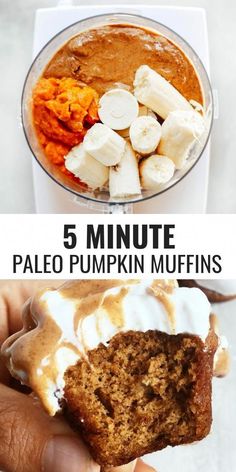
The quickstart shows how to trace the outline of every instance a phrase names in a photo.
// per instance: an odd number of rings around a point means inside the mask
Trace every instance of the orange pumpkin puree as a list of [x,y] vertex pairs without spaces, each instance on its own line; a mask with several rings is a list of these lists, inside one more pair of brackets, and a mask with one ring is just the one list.
[[33,96],[33,114],[34,122],[39,141],[44,149],[45,154],[50,162],[60,168],[61,171],[69,176],[74,180],[81,181],[77,178],[66,169],[64,163],[64,156],[69,152],[72,147],[81,143],[86,133],[87,129],[99,120],[98,113],[98,94],[94,89],[88,86],[83,87],[79,86],[77,80],[70,78],[63,78],[59,79],[53,78],[41,78],[34,89]]

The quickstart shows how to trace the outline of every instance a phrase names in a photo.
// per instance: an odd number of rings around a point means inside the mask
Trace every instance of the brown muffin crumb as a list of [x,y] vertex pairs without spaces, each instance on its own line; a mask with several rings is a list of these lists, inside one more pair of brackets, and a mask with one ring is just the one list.
[[130,331],[126,333],[120,333],[113,337],[107,347],[102,344],[88,353],[88,360],[82,360],[75,366],[69,368],[65,375],[65,389],[66,413],[74,427],[80,431],[94,458],[100,465],[117,466],[128,463],[138,457],[164,448],[168,445],[172,446],[189,443],[203,438],[209,433],[212,421],[211,404],[211,384],[213,365],[213,358],[217,345],[217,337],[211,332],[205,345],[198,336],[186,334],[170,335],[157,331],[137,332]]

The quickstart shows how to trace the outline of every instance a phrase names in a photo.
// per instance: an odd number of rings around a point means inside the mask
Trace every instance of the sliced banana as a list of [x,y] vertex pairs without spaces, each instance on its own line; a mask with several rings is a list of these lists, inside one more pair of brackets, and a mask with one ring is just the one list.
[[126,143],[125,151],[123,155],[119,164],[115,167],[110,167],[109,186],[110,194],[111,198],[123,198],[138,195],[141,193],[139,174],[138,163],[134,152],[130,144]]
[[142,65],[137,69],[134,82],[134,93],[138,101],[151,109],[164,119],[166,119],[169,113],[176,110],[191,110],[192,108],[189,102],[163,77],[147,65]]
[[196,140],[205,132],[205,125],[204,118],[196,111],[180,111],[171,112],[162,125],[162,136],[158,148],[158,153],[167,156],[173,160],[177,169],[181,169],[184,165]]
[[125,148],[126,141],[114,131],[107,126],[101,123],[97,123],[92,126],[86,134],[83,142],[85,150],[92,156],[101,163],[106,166],[111,166],[115,165],[120,161]]
[[100,120],[106,125],[115,130],[123,130],[128,127],[129,127],[133,120],[138,116],[139,108],[137,100],[134,95],[127,91],[123,89],[118,88],[110,90],[103,95],[100,100],[99,104],[99,108],[98,112]]
[[125,139],[128,139],[129,137],[129,128],[125,128],[127,129],[117,131],[118,134]]
[[156,118],[156,116],[154,112],[149,108],[144,105],[139,105],[139,116],[150,116],[154,118],[155,120]]
[[[138,116],[152,116],[155,120],[156,118],[156,116],[154,112],[150,109],[143,105],[139,105],[139,111]],[[129,138],[129,128],[126,128],[126,129],[118,131],[118,134],[124,138]]]
[[133,149],[143,155],[147,155],[156,150],[157,147],[161,138],[161,132],[162,128],[157,120],[150,116],[140,116],[133,121],[130,127],[130,138],[132,145]]
[[172,160],[165,156],[156,155],[152,155],[141,162],[140,167],[140,172],[142,188],[147,189],[154,190],[158,189],[162,185],[166,183],[173,177],[175,170],[175,166]]
[[108,181],[109,173],[108,167],[104,166],[85,151],[83,143],[82,143],[77,146],[73,147],[65,158],[65,167],[83,182],[87,184],[91,189],[96,189],[101,187]]

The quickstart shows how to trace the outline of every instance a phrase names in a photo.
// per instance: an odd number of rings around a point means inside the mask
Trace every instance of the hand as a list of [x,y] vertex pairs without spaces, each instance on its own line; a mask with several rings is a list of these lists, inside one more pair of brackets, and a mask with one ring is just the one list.
[[[100,472],[100,467],[93,460],[82,440],[70,428],[63,418],[53,418],[47,415],[37,400],[31,395],[21,393],[19,386],[15,385],[15,389],[11,388],[11,380],[9,374],[0,360],[0,396],[0,471],[9,472]],[[39,288],[45,286],[57,286],[62,282],[42,281],[20,282],[9,281],[0,283],[0,346],[8,336],[21,329],[21,309],[24,302]],[[104,471],[121,472],[150,472],[154,470],[139,460],[126,466],[110,469],[105,468]]]

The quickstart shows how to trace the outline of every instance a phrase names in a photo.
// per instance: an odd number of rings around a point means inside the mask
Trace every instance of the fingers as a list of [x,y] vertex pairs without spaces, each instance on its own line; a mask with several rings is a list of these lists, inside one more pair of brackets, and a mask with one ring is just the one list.
[[63,472],[67,470],[71,472],[99,472],[100,468],[95,464],[83,443],[78,436],[74,434],[66,423],[61,419],[49,417],[42,409],[38,403],[33,398],[14,391],[0,384],[0,470],[23,472]]
[[102,467],[101,472],[158,472],[153,468],[151,467],[146,464],[140,459],[139,459],[123,466],[111,468],[103,468]]
[[46,287],[53,287],[61,285],[62,281],[48,280],[20,281],[15,281],[8,280],[0,282],[0,309],[4,311],[7,315],[8,321],[8,329],[9,331],[7,335],[11,334],[21,329],[22,323],[21,314],[23,305],[28,298],[32,296],[35,292],[41,288]]
[[136,460],[132,462],[123,466],[116,468],[113,469],[113,471],[118,472],[133,472],[135,471],[135,467],[137,462],[137,460]]
[[[22,307],[26,300],[31,296],[39,289],[45,286],[57,286],[62,282],[49,280],[49,281],[42,280],[34,281],[13,281],[7,280],[5,281],[0,281],[0,347],[4,340],[11,334],[21,329],[22,325]],[[9,373],[3,364],[0,358],[0,382],[7,384],[9,383]]]
[[119,467],[115,467],[109,468],[111,467],[105,467],[101,469],[101,472],[134,472],[136,470],[135,468],[137,461],[138,460],[135,460],[128,464]]
[[133,472],[157,472],[157,470],[150,466],[146,464],[140,459],[137,462],[137,466],[136,464],[135,471]]
[[7,303],[5,299],[5,294],[0,292],[0,347],[2,343],[6,338],[7,338],[9,330],[8,323],[8,313],[7,315],[8,310]]
[[[2,343],[8,336],[9,332],[8,319],[7,308],[7,304],[5,298],[1,292],[0,290],[0,349]],[[8,383],[9,379],[10,378],[9,373],[5,366],[1,361],[1,355],[0,357],[0,382],[7,383]]]
[[[21,329],[22,325],[22,319],[21,317],[22,307],[26,300],[37,290],[41,287],[47,285],[49,286],[61,283],[58,281],[13,281],[8,280],[4,281],[0,281],[0,347],[4,340],[11,334]],[[7,384],[9,381],[9,373],[3,364],[0,358],[0,382]]]

